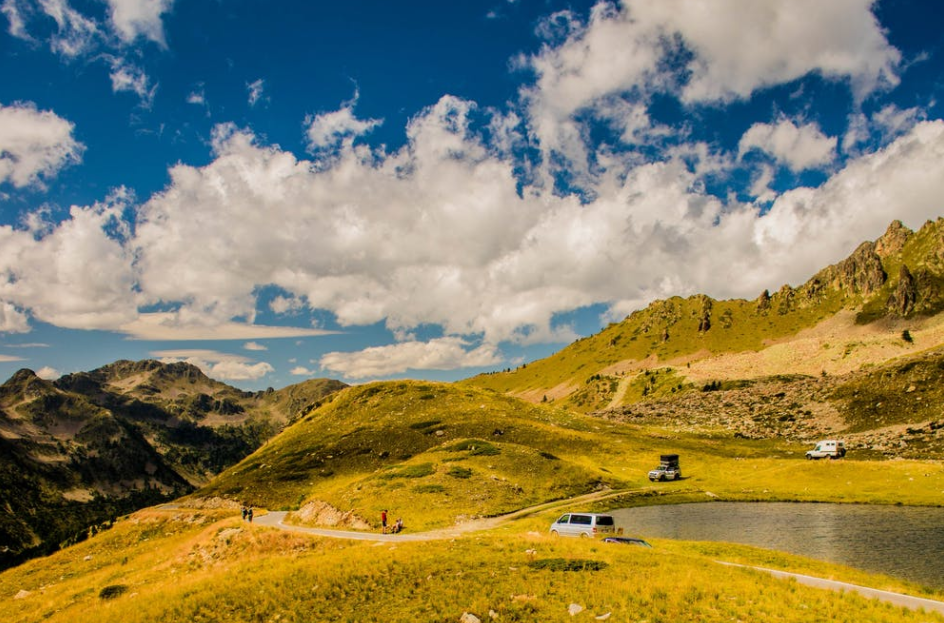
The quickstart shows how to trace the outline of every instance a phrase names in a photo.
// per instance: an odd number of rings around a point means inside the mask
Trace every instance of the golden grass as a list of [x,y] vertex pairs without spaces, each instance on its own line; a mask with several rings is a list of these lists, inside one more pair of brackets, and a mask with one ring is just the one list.
[[80,545],[0,574],[0,618],[6,622],[132,623],[244,621],[308,622],[313,621],[456,621],[467,611],[482,620],[515,621],[572,621],[571,604],[583,607],[582,619],[610,614],[609,620],[663,622],[688,621],[944,621],[940,615],[915,613],[859,597],[806,587],[757,572],[716,564],[716,559],[803,571],[815,570],[835,578],[902,591],[916,589],[895,580],[744,546],[658,541],[649,549],[577,539],[553,538],[546,534],[547,521],[540,521],[540,532],[527,530],[536,519],[460,539],[415,543],[379,544],[349,542],[294,535],[211,514],[174,511],[147,511]]

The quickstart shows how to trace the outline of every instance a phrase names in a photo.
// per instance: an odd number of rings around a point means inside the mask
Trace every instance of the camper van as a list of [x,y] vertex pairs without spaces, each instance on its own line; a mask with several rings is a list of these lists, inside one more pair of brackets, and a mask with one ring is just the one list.
[[605,534],[612,534],[616,531],[614,519],[611,515],[592,513],[569,513],[561,516],[550,526],[550,533],[555,536],[594,537]]
[[806,459],[811,460],[824,458],[837,459],[845,456],[846,450],[844,441],[840,440],[822,440],[817,443],[815,448],[806,452]]

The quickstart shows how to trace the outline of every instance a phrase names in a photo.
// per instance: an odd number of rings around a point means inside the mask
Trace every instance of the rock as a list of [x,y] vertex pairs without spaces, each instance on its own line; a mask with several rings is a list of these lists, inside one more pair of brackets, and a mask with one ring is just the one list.
[[596,620],[607,620],[611,615],[611,611],[606,613],[595,617]]
[[584,610],[584,607],[580,605],[572,603],[568,606],[568,611],[571,616],[575,616]]
[[18,600],[28,598],[31,593],[28,591],[24,590],[20,590],[13,598]]
[[466,612],[464,612],[460,618],[459,623],[481,623],[479,618],[473,614]]

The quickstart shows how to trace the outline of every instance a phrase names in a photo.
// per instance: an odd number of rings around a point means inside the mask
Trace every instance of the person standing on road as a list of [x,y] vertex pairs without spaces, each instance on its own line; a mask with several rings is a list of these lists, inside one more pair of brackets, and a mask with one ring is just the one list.
[[252,523],[253,519],[253,510],[250,506],[247,511],[247,519],[249,523]]
[[385,534],[387,531],[387,511],[385,508],[381,513],[382,534]]

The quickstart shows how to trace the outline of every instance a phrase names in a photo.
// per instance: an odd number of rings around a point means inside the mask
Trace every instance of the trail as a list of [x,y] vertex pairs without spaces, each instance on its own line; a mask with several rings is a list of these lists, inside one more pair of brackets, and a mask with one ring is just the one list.
[[[518,518],[546,510],[601,500],[625,494],[631,490],[602,490],[590,494],[536,505],[501,516],[470,521],[449,528],[417,533],[383,534],[296,526],[284,523],[287,512],[269,512],[257,516],[255,523],[267,527],[331,538],[378,542],[412,542],[454,538],[468,533],[491,529]],[[721,561],[714,561],[719,564],[758,571],[782,579],[792,579],[801,584],[821,589],[842,592],[853,592],[870,599],[875,599],[912,610],[923,610],[944,615],[944,602],[801,574]]]
[[407,532],[395,534],[387,534],[306,527],[283,523],[288,512],[277,511],[256,515],[253,523],[284,530],[333,538],[380,542],[428,541],[442,539],[451,539],[466,533],[487,530],[521,517],[540,512],[582,503],[587,503],[618,496],[630,492],[628,489],[620,490],[605,489],[577,497],[543,503],[500,516],[472,520],[452,527],[417,533]]

